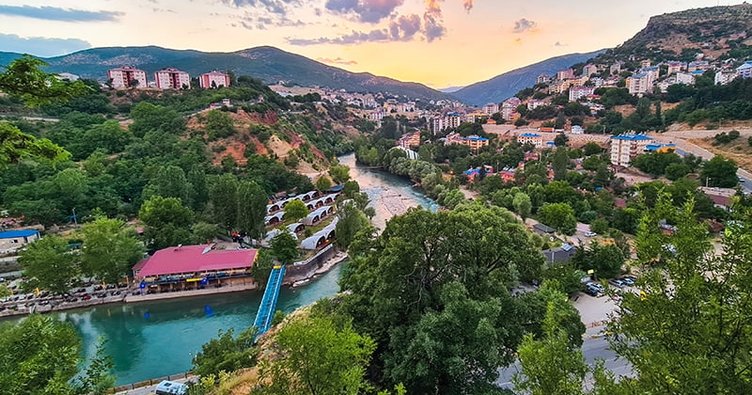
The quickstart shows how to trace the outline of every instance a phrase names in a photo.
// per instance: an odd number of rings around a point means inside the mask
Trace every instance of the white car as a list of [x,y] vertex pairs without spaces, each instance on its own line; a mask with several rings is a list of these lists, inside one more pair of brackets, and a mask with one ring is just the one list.
[[586,232],[584,235],[587,237],[593,237],[597,236],[597,233],[590,231],[591,232]]

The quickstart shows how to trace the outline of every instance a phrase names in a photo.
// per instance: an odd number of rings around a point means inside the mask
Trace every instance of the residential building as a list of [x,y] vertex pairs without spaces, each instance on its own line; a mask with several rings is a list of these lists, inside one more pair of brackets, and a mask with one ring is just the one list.
[[455,112],[451,112],[441,117],[436,117],[431,119],[430,124],[432,128],[432,131],[434,134],[445,130],[459,127],[464,117],[459,113]]
[[647,66],[649,67],[645,67],[641,68],[640,72],[649,74],[653,81],[657,80],[659,78],[660,74],[660,68],[657,66]]
[[596,65],[592,64],[588,64],[583,67],[583,76],[590,77],[598,73],[598,68]]
[[611,163],[614,165],[628,167],[633,159],[637,156],[645,152],[647,146],[653,139],[645,134],[626,133],[611,137]]
[[482,148],[489,145],[489,138],[481,137],[476,135],[472,135],[464,138],[464,145],[466,145],[472,150],[470,151],[476,152]]
[[574,134],[584,134],[585,130],[584,129],[581,125],[573,125],[571,128],[571,133]]
[[517,142],[523,145],[528,144],[535,146],[533,147],[539,148],[543,147],[543,138],[540,134],[536,133],[527,132],[521,134],[517,136]]
[[482,108],[482,112],[487,115],[492,115],[499,112],[499,105],[495,103],[488,103]]
[[19,229],[15,230],[0,231],[0,252],[4,252],[19,249],[39,239],[40,237],[40,231],[33,229]]
[[154,73],[157,88],[162,89],[175,89],[177,90],[190,88],[190,77],[188,73],[174,68],[164,68]]
[[546,105],[546,104],[543,100],[531,99],[527,102],[527,106],[528,110],[533,110],[541,106]]
[[551,77],[549,75],[545,74],[540,74],[536,79],[536,84],[545,84],[551,81]]
[[687,72],[689,73],[693,73],[697,71],[702,71],[703,73],[709,69],[710,65],[708,61],[704,61],[698,60],[697,61],[693,61],[688,64],[687,68]]
[[512,121],[519,117],[517,113],[517,106],[521,105],[521,101],[518,97],[513,97],[508,99],[503,102],[500,111],[503,119],[507,121]]
[[61,73],[56,74],[57,78],[63,81],[74,82],[79,80],[80,78],[81,77],[75,74],[64,72],[63,72]]
[[464,115],[463,123],[464,122],[473,123],[483,118],[488,118],[488,114],[479,111],[475,111]]
[[212,243],[203,245],[194,245],[170,247],[156,251],[151,257],[145,259],[134,266],[133,271],[134,276],[146,288],[151,291],[166,291],[180,289],[195,289],[212,286],[221,286],[247,282],[251,274],[251,270],[257,256],[257,249],[217,249]]
[[111,82],[111,86],[116,89],[121,89],[134,87],[147,88],[147,80],[146,73],[142,70],[129,66],[124,66],[117,68],[108,70],[107,78]]
[[719,70],[716,74],[714,79],[715,85],[725,85],[729,83],[735,79],[739,76],[738,72],[735,70]]
[[638,73],[632,76],[631,76],[626,79],[626,86],[630,94],[635,95],[642,95],[651,92],[653,88],[654,80],[651,73]]
[[676,83],[680,84],[689,85],[694,85],[695,81],[695,76],[689,73],[685,73],[681,72],[675,74]]
[[586,97],[590,96],[594,94],[595,89],[594,87],[580,86],[578,87],[574,87],[570,88],[569,93],[569,101],[574,102]]
[[685,70],[687,66],[686,63],[679,61],[668,61],[670,62],[666,62],[667,68],[667,74],[670,75],[677,73],[678,73]]
[[409,149],[412,147],[416,147],[420,146],[420,142],[421,134],[419,130],[414,132],[405,134],[398,139],[397,145],[404,148]]
[[556,77],[557,80],[563,80],[575,78],[574,70],[570,68],[571,69],[562,70],[557,72]]
[[199,75],[199,84],[201,88],[207,89],[211,88],[228,87],[230,86],[230,78],[228,74],[214,70],[210,72]]
[[652,64],[650,59],[644,59],[646,60],[642,60],[641,63],[640,62],[642,68],[651,67],[651,63]]
[[621,72],[621,68],[622,64],[621,62],[617,62],[617,63],[612,64],[609,69],[610,74],[618,74]]
[[736,69],[737,72],[739,76],[740,77],[745,79],[752,78],[752,60],[748,60],[742,65]]
[[564,243],[560,246],[551,249],[543,250],[542,253],[544,257],[549,264],[560,264],[569,262],[577,253],[577,248],[568,243]]
[[592,77],[594,78],[590,78],[589,80],[596,89],[605,85],[605,81],[603,78],[599,77]]

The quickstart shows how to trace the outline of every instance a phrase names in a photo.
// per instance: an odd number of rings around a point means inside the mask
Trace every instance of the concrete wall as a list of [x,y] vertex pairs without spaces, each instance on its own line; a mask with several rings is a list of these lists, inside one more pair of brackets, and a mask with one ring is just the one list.
[[287,266],[286,272],[283,284],[289,285],[297,281],[303,280],[312,277],[317,269],[318,269],[329,259],[335,255],[336,251],[334,245],[330,244],[324,248],[315,255],[307,260],[301,262],[297,264]]

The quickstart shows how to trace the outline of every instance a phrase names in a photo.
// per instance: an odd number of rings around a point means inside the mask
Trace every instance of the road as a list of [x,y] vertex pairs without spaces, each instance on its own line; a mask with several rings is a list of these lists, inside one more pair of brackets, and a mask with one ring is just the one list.
[[[689,142],[683,138],[700,138],[713,137],[717,131],[692,131],[680,132],[668,132],[660,134],[651,134],[652,137],[661,142],[668,143],[672,143],[676,144],[677,148],[685,152],[701,157],[705,160],[709,160],[713,158],[715,154],[703,148]],[[747,194],[752,193],[752,173],[743,169],[738,169],[737,174],[739,178],[741,187]],[[752,134],[750,131],[743,131],[742,135]]]
[[[155,394],[155,389],[156,391],[157,384],[149,386],[142,387],[130,390],[122,391],[115,393],[115,395],[151,395]],[[186,383],[191,379],[176,379],[170,381],[181,383]]]

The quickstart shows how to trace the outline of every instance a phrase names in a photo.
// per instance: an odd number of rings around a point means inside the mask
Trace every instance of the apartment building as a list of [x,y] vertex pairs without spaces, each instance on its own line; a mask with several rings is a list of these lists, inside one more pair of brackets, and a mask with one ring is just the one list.
[[397,146],[407,149],[420,146],[420,140],[421,134],[418,130],[414,132],[405,134],[397,141]]
[[199,83],[200,87],[206,89],[224,87],[230,87],[230,78],[228,74],[214,70],[210,72],[199,75]]
[[517,112],[517,108],[522,102],[519,98],[513,97],[508,99],[503,102],[500,111],[503,119],[509,121],[515,120],[518,116]]
[[570,68],[571,69],[562,70],[557,72],[556,77],[557,80],[563,80],[575,78],[574,70]]
[[588,64],[583,67],[583,76],[590,77],[598,73],[598,68],[596,65],[592,64]]
[[729,83],[735,79],[739,76],[738,72],[735,70],[721,70],[716,73],[714,80],[715,85],[725,85]]
[[701,61],[697,60],[699,61],[694,61],[689,63],[687,67],[687,72],[690,73],[701,72],[703,73],[709,69],[710,69],[710,65],[708,61]]
[[580,86],[578,87],[574,87],[570,88],[569,93],[569,102],[575,102],[583,98],[590,96],[594,94],[595,88],[593,87]]
[[752,60],[748,60],[742,65],[736,69],[737,74],[738,72],[739,77],[747,79],[748,78],[752,78]]
[[495,103],[489,103],[482,107],[482,112],[487,115],[492,115],[499,112],[499,105]]
[[162,89],[175,89],[177,90],[190,88],[190,77],[188,73],[174,68],[165,68],[158,71],[154,74],[157,88]]
[[667,74],[669,75],[681,72],[685,70],[687,66],[686,63],[679,61],[668,61],[670,62],[666,62],[667,68]]
[[630,94],[635,95],[642,95],[651,92],[653,88],[654,80],[651,73],[638,73],[632,76],[631,76],[626,79],[626,86]]
[[613,165],[628,167],[633,159],[637,156],[645,152],[647,146],[653,139],[645,134],[626,133],[611,137],[611,153],[610,158]]
[[517,136],[517,142],[523,145],[528,144],[535,146],[533,147],[539,148],[543,147],[543,137],[537,133],[527,132],[521,134]]
[[129,66],[125,66],[109,70],[107,76],[113,88],[117,89],[121,89],[134,87],[147,88],[147,79],[145,71]]

